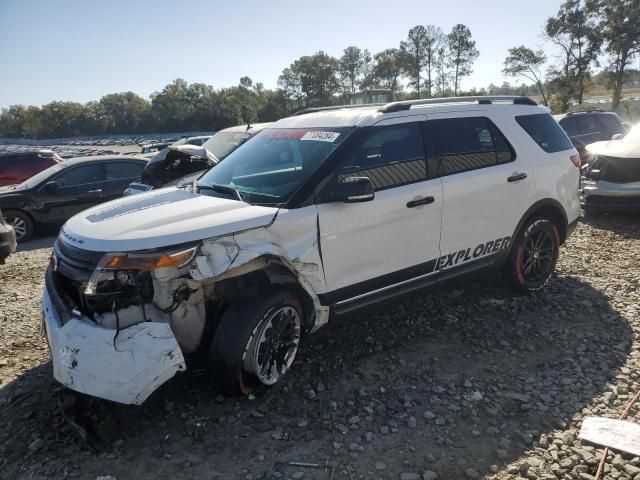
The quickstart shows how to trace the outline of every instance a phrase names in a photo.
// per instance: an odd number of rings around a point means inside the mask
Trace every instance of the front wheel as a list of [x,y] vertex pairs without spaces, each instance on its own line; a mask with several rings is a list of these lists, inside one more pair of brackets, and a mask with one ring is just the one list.
[[215,333],[210,352],[209,366],[212,375],[223,392],[229,395],[247,395],[262,385],[270,386],[275,384],[284,376],[291,366],[297,353],[304,323],[304,312],[298,299],[289,292],[281,291],[265,294],[253,299],[247,299],[231,304],[222,317]]
[[5,221],[12,226],[16,234],[16,240],[18,243],[28,241],[33,235],[35,230],[35,226],[33,221],[29,215],[19,210],[5,210],[4,215]]
[[517,291],[524,293],[540,290],[545,286],[551,277],[555,268],[559,254],[560,241],[557,227],[550,221],[544,218],[534,218],[527,222],[517,237],[504,269],[504,273],[508,284]]

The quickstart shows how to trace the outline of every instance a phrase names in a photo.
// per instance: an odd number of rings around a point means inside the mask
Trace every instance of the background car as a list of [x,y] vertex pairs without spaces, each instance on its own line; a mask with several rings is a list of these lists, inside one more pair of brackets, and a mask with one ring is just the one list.
[[620,118],[616,113],[602,110],[591,110],[582,112],[570,112],[563,116],[556,117],[563,128],[570,138],[572,142],[581,155],[585,155],[585,146],[598,141],[611,140],[614,135],[619,134],[623,134],[630,128]]
[[583,183],[583,206],[586,211],[602,210],[630,210],[640,208],[640,123],[619,139],[592,143],[586,147],[585,164],[583,171],[586,178]]
[[267,127],[271,123],[260,123],[260,124],[237,126],[221,130],[208,139],[201,147],[190,144],[181,144],[177,142],[168,148],[165,156],[159,155],[152,158],[144,170],[139,180],[131,184],[123,194],[128,195],[140,193],[156,188],[171,186],[191,181],[199,176],[206,170],[220,161],[246,141]]
[[5,220],[3,216],[2,211],[0,211],[0,265],[4,264],[7,257],[16,250],[16,234],[12,226],[8,224]]
[[35,150],[26,152],[12,153],[0,153],[0,187],[10,185],[18,184],[26,180],[37,173],[64,160],[56,153],[50,150]]
[[52,166],[18,185],[0,188],[0,205],[7,223],[11,225],[15,231],[18,242],[25,241],[33,235],[37,228],[46,225],[59,225],[78,212],[97,204],[120,197],[131,181],[139,176],[148,161],[142,157],[116,156],[74,158]]

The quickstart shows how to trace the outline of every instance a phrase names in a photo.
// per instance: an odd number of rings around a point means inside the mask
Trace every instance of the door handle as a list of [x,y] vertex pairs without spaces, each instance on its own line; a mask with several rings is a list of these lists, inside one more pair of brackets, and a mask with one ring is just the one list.
[[523,172],[519,173],[516,173],[507,178],[507,181],[510,182],[514,182],[526,179],[527,177],[527,173]]
[[413,208],[418,206],[427,205],[431,204],[435,202],[435,198],[432,196],[426,196],[428,197],[423,197],[423,198],[410,201],[406,204],[407,208]]
[[89,193],[101,193],[102,191],[102,189],[95,189],[97,190],[91,190],[87,192]]

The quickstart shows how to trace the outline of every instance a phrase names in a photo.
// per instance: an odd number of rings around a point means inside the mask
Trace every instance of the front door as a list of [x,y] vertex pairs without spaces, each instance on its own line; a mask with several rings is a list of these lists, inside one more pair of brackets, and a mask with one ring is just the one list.
[[441,180],[428,168],[420,124],[426,119],[424,115],[385,120],[383,124],[358,129],[351,146],[346,148],[331,181],[338,181],[346,177],[369,177],[375,188],[375,199],[360,203],[318,203],[320,242],[327,288],[326,303],[347,302],[357,297],[374,293],[417,278],[433,274],[435,261],[441,255],[439,249],[443,193]]
[[61,173],[52,179],[57,183],[57,189],[53,191],[48,190],[46,186],[42,186],[38,195],[41,200],[42,207],[45,211],[40,212],[47,223],[60,223],[65,221],[81,211],[105,201],[104,191],[105,185],[105,171],[103,162],[90,162],[64,169]]

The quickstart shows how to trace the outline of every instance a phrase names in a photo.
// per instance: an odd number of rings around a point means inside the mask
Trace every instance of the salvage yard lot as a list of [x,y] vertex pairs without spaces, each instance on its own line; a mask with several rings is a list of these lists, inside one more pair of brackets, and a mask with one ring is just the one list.
[[[601,450],[582,444],[575,438],[584,415],[617,416],[640,386],[640,328],[638,287],[640,283],[640,227],[636,216],[615,215],[587,217],[562,249],[556,275],[545,290],[530,296],[514,296],[500,282],[483,280],[445,288],[333,325],[306,339],[292,372],[275,388],[246,399],[223,398],[208,384],[205,370],[193,369],[162,386],[142,407],[124,406],[85,397],[74,406],[108,447],[94,454],[65,421],[57,405],[60,388],[53,380],[46,343],[40,333],[39,298],[50,249],[39,244],[13,255],[0,270],[0,479],[27,478],[94,478],[107,474],[122,479],[266,479],[276,460],[336,464],[335,479],[524,478],[592,478]],[[607,469],[614,468],[609,478],[640,479],[640,459],[610,455]],[[330,478],[323,470],[276,466],[274,478]]]

